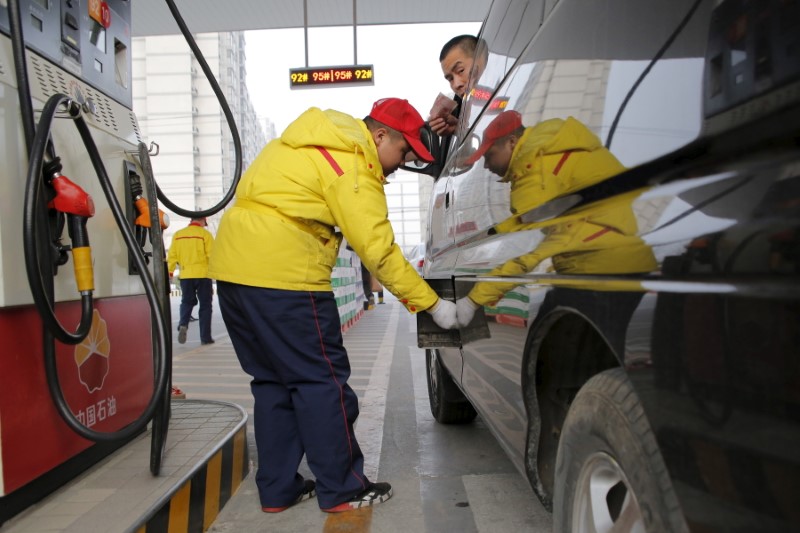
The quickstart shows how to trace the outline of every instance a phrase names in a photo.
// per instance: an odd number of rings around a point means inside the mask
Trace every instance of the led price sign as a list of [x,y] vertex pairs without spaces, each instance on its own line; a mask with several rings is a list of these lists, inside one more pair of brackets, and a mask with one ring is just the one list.
[[360,85],[374,85],[374,70],[372,65],[354,65],[350,66],[319,67],[290,69],[290,88],[334,87]]
[[487,113],[498,113],[505,110],[508,104],[509,98],[505,96],[500,96],[492,99],[493,90],[482,86],[478,86],[470,90],[470,99],[477,104],[486,104]]

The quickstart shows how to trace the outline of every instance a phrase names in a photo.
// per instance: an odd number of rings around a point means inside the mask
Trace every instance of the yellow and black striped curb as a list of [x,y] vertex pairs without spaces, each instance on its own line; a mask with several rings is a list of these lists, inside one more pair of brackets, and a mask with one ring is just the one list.
[[201,533],[206,531],[217,517],[220,511],[237,490],[249,471],[249,462],[246,433],[246,425],[243,424],[230,438],[220,444],[220,447],[181,484],[168,496],[168,500],[152,512],[143,517],[143,522],[132,529],[137,533]]

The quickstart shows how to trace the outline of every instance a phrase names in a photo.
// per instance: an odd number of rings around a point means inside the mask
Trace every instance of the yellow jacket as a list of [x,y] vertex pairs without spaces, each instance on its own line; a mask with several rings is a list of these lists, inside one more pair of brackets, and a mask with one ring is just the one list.
[[[508,261],[486,275],[493,277],[499,276],[508,277],[523,276],[531,272],[545,259],[552,258],[553,269],[560,274],[604,275],[649,273],[658,267],[651,248],[635,234],[620,228],[618,223],[636,223],[629,204],[614,202],[602,208],[604,212],[596,217],[574,218],[543,228],[545,238],[535,249],[528,253]],[[521,284],[512,282],[478,282],[469,293],[470,300],[482,305],[495,305],[506,292]]]
[[383,188],[385,179],[372,136],[364,122],[338,111],[310,108],[291,124],[280,138],[270,142],[246,171],[237,188],[235,202],[221,220],[210,265],[210,276],[216,279],[251,286],[302,291],[331,291],[331,273],[337,257],[342,233],[370,272],[413,313],[432,307],[438,297],[406,260],[394,239]]
[[510,200],[512,214],[520,215],[555,198],[604,180],[625,170],[622,164],[602,144],[599,138],[578,120],[569,117],[565,119],[549,119],[526,129],[513,151],[507,174],[500,180],[511,184]]
[[209,231],[198,224],[193,222],[188,226],[176,232],[173,237],[168,254],[168,269],[170,274],[175,270],[176,265],[180,265],[180,277],[183,279],[208,278],[208,265],[214,239]]
[[[569,117],[565,120],[551,119],[526,129],[513,151],[508,171],[501,181],[511,183],[510,200],[513,216],[497,225],[498,232],[507,232],[542,229],[544,238],[537,248],[488,272],[487,276],[522,276],[532,271],[544,259],[551,258],[556,272],[563,274],[612,274],[649,272],[657,266],[651,250],[637,235],[638,228],[631,207],[631,200],[640,193],[611,199],[548,222],[527,224],[520,221],[519,216],[555,198],[600,182],[624,171],[624,166],[604,147],[597,136],[576,119]],[[478,304],[494,304],[508,291],[519,283],[479,282],[469,292],[469,297]]]

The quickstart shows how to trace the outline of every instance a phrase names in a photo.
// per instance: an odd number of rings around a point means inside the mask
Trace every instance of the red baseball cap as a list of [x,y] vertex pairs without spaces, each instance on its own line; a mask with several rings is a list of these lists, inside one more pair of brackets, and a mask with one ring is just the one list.
[[484,155],[487,150],[498,140],[512,133],[522,126],[522,118],[519,112],[513,110],[509,110],[501,113],[491,121],[484,131],[482,141],[479,147],[466,161],[467,164],[473,164]]
[[423,119],[413,106],[409,104],[407,100],[395,98],[385,98],[375,102],[369,116],[379,122],[400,132],[418,157],[427,162],[433,162],[434,158],[420,139],[420,130],[424,124]]

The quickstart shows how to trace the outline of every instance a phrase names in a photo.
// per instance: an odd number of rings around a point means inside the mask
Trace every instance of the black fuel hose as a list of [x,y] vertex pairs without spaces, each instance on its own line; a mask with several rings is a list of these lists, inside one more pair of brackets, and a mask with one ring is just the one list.
[[194,211],[182,208],[171,202],[157,186],[157,197],[164,205],[177,214],[188,218],[205,217],[212,216],[224,208],[233,198],[241,175],[242,161],[242,152],[240,136],[232,112],[222,91],[211,69],[177,8],[172,0],[166,0],[167,5],[192,52],[200,65],[218,100],[230,129],[234,144],[235,162],[234,174],[232,184],[221,201],[216,205],[206,210]]
[[[42,254],[49,256],[48,239],[40,239],[36,237],[42,233],[38,230],[46,225],[47,202],[42,191],[43,187],[42,169],[46,150],[49,143],[50,127],[55,112],[62,100],[58,98],[50,98],[54,103],[49,119],[43,115],[30,146],[29,163],[25,191],[23,219],[23,237],[25,264],[27,275],[35,306],[46,329],[51,332],[56,339],[65,344],[74,345],[83,341],[90,331],[93,314],[93,298],[91,292],[81,290],[81,317],[76,332],[70,332],[61,325],[51,304],[53,299],[51,283],[54,271],[46,272],[49,284],[45,283],[41,267],[43,263],[41,259]],[[45,264],[50,265],[51,261],[45,260]]]
[[[168,328],[156,289],[147,267],[147,262],[115,194],[101,157],[87,125],[78,111],[72,118],[82,139],[115,220],[126,244],[133,257],[150,304],[155,330],[156,349],[159,356],[154,357],[154,390],[149,402],[139,418],[119,430],[112,432],[98,432],[83,425],[74,415],[65,399],[60,385],[56,363],[54,343],[49,339],[52,334],[49,328],[45,328],[45,368],[49,390],[59,414],[68,426],[83,438],[97,442],[126,440],[141,432],[152,418],[159,403],[164,401],[170,373],[163,357],[167,344]],[[62,94],[55,94],[45,103],[32,145],[26,187],[23,242],[25,251],[26,266],[36,301],[45,293],[43,288],[33,288],[42,282],[39,267],[37,231],[42,225],[36,223],[37,216],[41,217],[43,203],[41,196],[41,169],[52,122],[60,106],[67,104],[70,108],[71,98]]]
[[13,55],[23,130],[28,152],[30,152],[32,139],[35,131],[33,106],[30,94],[30,90],[25,53],[25,48],[19,4],[19,0],[8,0],[8,9],[9,24],[11,31],[12,51]]
[[[150,239],[152,251],[154,279],[156,287],[163,287],[163,291],[158,291],[159,299],[167,326],[166,331],[169,335],[161,357],[166,368],[172,368],[172,342],[170,329],[171,319],[171,311],[169,293],[169,281],[165,249],[162,230],[157,202],[148,202],[150,223]],[[150,470],[153,475],[159,475],[164,456],[171,412],[171,380],[169,380],[163,393],[163,399],[157,406],[152,420],[151,431]],[[147,146],[140,142],[138,146],[140,163],[143,174],[143,183],[147,198],[156,198],[157,194],[155,180]]]

